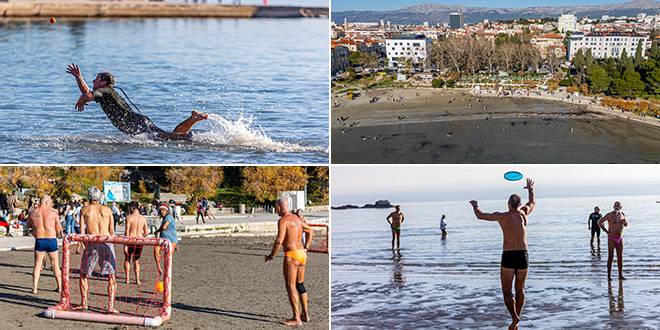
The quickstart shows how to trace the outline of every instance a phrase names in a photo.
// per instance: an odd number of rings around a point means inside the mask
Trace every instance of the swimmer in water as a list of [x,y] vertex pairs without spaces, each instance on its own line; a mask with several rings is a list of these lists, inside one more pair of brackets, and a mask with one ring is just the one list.
[[70,64],[67,69],[67,73],[73,75],[82,94],[76,103],[75,107],[78,111],[82,112],[87,103],[93,101],[99,103],[102,109],[115,127],[125,134],[134,135],[146,133],[154,135],[157,139],[166,140],[190,140],[191,136],[190,130],[195,124],[208,118],[208,115],[202,112],[192,111],[191,116],[176,126],[173,132],[167,132],[157,126],[146,116],[134,111],[122,97],[117,92],[114,87],[115,83],[115,79],[113,75],[107,72],[99,73],[93,81],[93,90],[90,90],[82,76],[80,68],[74,64]]

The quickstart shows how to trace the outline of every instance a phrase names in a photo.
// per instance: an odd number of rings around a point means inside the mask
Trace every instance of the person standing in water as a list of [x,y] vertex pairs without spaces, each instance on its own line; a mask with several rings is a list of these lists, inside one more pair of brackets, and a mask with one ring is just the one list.
[[442,238],[446,238],[447,236],[447,232],[446,230],[447,226],[447,222],[445,221],[445,217],[447,217],[443,214],[441,218],[440,224],[440,228],[442,232]]
[[114,87],[115,83],[115,78],[111,73],[105,72],[99,73],[93,81],[93,90],[89,88],[83,77],[80,69],[77,65],[72,63],[67,68],[67,73],[71,74],[76,80],[78,86],[82,94],[76,103],[75,108],[80,112],[84,111],[84,108],[87,103],[93,101],[99,103],[102,109],[106,114],[114,126],[124,133],[130,135],[136,135],[146,133],[152,134],[155,138],[163,140],[190,140],[192,136],[190,132],[191,128],[197,123],[207,119],[208,115],[202,112],[192,111],[191,116],[176,126],[173,132],[167,132],[157,126],[146,116],[133,110],[128,104],[117,92]]
[[[392,252],[398,251],[400,254],[400,242],[401,226],[405,218],[403,214],[400,210],[400,205],[395,205],[395,211],[389,214],[386,219],[389,224],[391,228],[392,236]],[[396,251],[395,248],[395,240],[396,242]]]
[[[509,329],[518,329],[521,315],[525,300],[524,288],[528,270],[528,251],[526,232],[527,219],[534,209],[535,205],[534,182],[528,178],[526,188],[529,194],[528,203],[521,207],[522,199],[517,193],[510,196],[508,202],[508,212],[483,213],[479,208],[478,202],[474,200],[470,201],[477,219],[498,222],[503,232],[503,250],[501,262],[500,275],[504,301],[512,319]],[[515,280],[515,299],[512,293],[512,284]]]
[[596,250],[600,251],[600,227],[598,224],[599,220],[603,217],[601,216],[599,207],[596,206],[594,209],[594,212],[589,215],[588,223],[588,227],[591,232],[591,238],[590,242],[591,250],[595,251],[593,243],[596,236],[597,241],[597,245],[598,249]]
[[[623,280],[627,279],[623,275],[622,271],[623,265],[623,240],[622,236],[623,228],[628,226],[628,222],[624,214],[621,210],[623,205],[618,201],[614,203],[613,210],[607,214],[598,221],[598,225],[608,236],[608,260],[607,264],[608,270],[608,281],[611,281],[611,272],[614,250],[616,250],[617,258],[617,263],[619,275],[619,280]],[[608,224],[608,228],[603,227],[606,221]]]

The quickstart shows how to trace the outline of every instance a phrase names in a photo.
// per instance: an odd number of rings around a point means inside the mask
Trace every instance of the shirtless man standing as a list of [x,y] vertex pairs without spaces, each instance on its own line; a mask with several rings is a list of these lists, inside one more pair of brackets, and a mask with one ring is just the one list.
[[82,112],[87,102],[95,101],[99,103],[102,109],[115,127],[125,134],[134,135],[145,133],[153,134],[157,139],[168,140],[189,140],[191,136],[190,130],[195,124],[208,118],[207,114],[195,111],[192,111],[191,116],[176,126],[173,132],[167,132],[157,126],[146,116],[133,110],[128,104],[117,92],[114,87],[115,79],[113,75],[107,72],[99,73],[93,81],[93,90],[90,90],[82,75],[80,68],[74,64],[70,64],[67,69],[67,73],[71,74],[76,80],[79,89],[82,94],[79,98],[75,106],[78,111]]
[[33,294],[38,294],[38,284],[43,262],[46,254],[47,254],[51,262],[52,268],[55,275],[58,291],[61,291],[61,271],[58,262],[58,246],[57,237],[62,237],[62,229],[57,211],[52,208],[52,200],[49,195],[44,195],[41,199],[37,207],[33,209],[29,216],[28,225],[32,230],[35,238],[34,257],[33,282]]
[[[613,253],[616,248],[617,256],[617,263],[619,275],[619,280],[623,280],[627,279],[622,275],[623,261],[622,257],[623,251],[623,243],[622,232],[624,227],[627,227],[628,223],[624,213],[621,211],[622,207],[621,203],[617,201],[614,203],[613,210],[607,214],[598,221],[598,225],[608,236],[608,260],[607,264],[608,270],[608,281],[611,281],[611,271],[613,259]],[[608,224],[608,228],[603,227],[606,221]]]
[[404,221],[405,218],[403,214],[400,210],[400,205],[395,205],[395,211],[389,214],[386,219],[390,225],[392,234],[392,252],[395,253],[395,239],[396,241],[396,251],[400,251],[400,241],[401,225]]
[[[478,202],[474,200],[470,201],[475,215],[478,219],[490,221],[496,221],[500,224],[503,234],[503,250],[501,264],[501,282],[505,304],[512,318],[512,322],[508,329],[518,329],[518,325],[521,315],[525,299],[524,294],[524,287],[528,270],[528,260],[526,230],[527,218],[532,212],[535,206],[534,183],[531,179],[527,179],[527,184],[525,188],[528,190],[529,200],[524,206],[520,207],[522,201],[520,196],[516,194],[511,195],[508,201],[508,212],[483,213],[479,210]],[[511,290],[515,278],[515,300]]]
[[[85,244],[81,262],[80,287],[82,302],[78,309],[87,309],[88,278],[93,272],[98,263],[101,269],[101,275],[108,276],[108,312],[113,313],[119,313],[114,307],[114,298],[116,290],[116,258],[113,243],[92,243],[90,242]],[[80,213],[81,223],[81,234],[115,236],[113,216],[110,208],[99,203],[102,197],[102,192],[94,187],[88,188],[89,205],[82,208]]]
[[[281,217],[278,221],[278,233],[270,254],[264,257],[266,263],[274,259],[280,248],[283,246],[285,253],[283,264],[283,273],[287,292],[294,318],[284,321],[284,325],[295,326],[301,325],[303,321],[307,322],[310,320],[308,312],[306,287],[304,286],[305,266],[307,259],[307,254],[306,250],[311,246],[312,238],[312,231],[311,227],[304,223],[300,217],[290,212],[288,206],[288,200],[285,198],[278,200],[275,206],[276,213]],[[303,233],[308,235],[304,247],[302,243]],[[299,306],[299,302],[302,302],[302,316]]]
[[[130,237],[145,237],[149,234],[146,219],[139,213],[139,204],[134,201],[130,203],[129,210],[130,214],[126,218],[125,236]],[[132,261],[134,264],[134,271],[136,279],[136,284],[141,284],[140,277],[140,264],[139,260],[142,252],[142,245],[130,245],[126,244],[124,248],[125,261],[124,265],[126,280],[126,284],[130,283],[130,265]]]

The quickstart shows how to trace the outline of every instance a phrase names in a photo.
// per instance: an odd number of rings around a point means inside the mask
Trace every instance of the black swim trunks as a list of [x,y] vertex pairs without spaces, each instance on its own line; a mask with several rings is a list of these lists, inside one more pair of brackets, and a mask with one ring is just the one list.
[[126,254],[127,259],[131,257],[135,260],[139,260],[142,252],[143,246],[135,245],[126,245],[127,250],[125,254]]
[[514,269],[519,270],[523,270],[528,268],[528,255],[527,250],[513,250],[511,251],[504,251],[502,254],[501,266],[504,268]]
[[114,126],[125,134],[134,135],[145,133],[161,133],[165,131],[157,127],[149,118],[132,110],[128,104],[117,92],[113,87],[105,87],[93,91],[94,99],[101,107]]

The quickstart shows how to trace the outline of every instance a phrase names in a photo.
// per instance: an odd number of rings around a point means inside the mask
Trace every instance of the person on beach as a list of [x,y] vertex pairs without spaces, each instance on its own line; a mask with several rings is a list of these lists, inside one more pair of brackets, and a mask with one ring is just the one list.
[[53,209],[53,204],[50,196],[46,195],[41,197],[38,206],[34,208],[28,217],[28,226],[32,231],[35,238],[34,255],[33,280],[33,294],[38,294],[38,285],[43,263],[46,255],[49,257],[56,281],[58,292],[61,292],[62,279],[58,256],[58,244],[57,237],[62,237],[62,229],[57,211]]
[[[623,280],[627,279],[623,275],[623,260],[622,256],[623,252],[623,240],[622,236],[623,228],[628,226],[628,222],[623,212],[621,210],[623,205],[618,201],[614,203],[613,210],[607,214],[598,221],[598,225],[608,236],[608,260],[607,264],[608,270],[608,281],[611,281],[611,272],[614,250],[616,250],[617,258],[617,263],[619,275],[619,280]],[[608,224],[608,228],[603,227],[606,221]]]
[[[168,240],[171,244],[170,253],[172,256],[177,247],[178,239],[176,232],[176,223],[174,218],[171,213],[170,208],[167,203],[162,203],[158,208],[158,212],[161,218],[161,226],[153,233],[158,237],[163,238]],[[160,263],[160,246],[154,246],[154,258],[156,262],[159,278],[162,274],[162,269]]]
[[442,232],[442,238],[446,238],[447,236],[447,232],[446,230],[447,226],[447,222],[445,221],[445,217],[447,217],[443,214],[441,218],[440,224],[440,228]]
[[197,224],[199,224],[199,220],[201,216],[201,219],[204,224],[206,223],[204,217],[205,216],[204,214],[205,212],[202,200],[199,200],[197,204],[196,225]]
[[[88,277],[91,276],[98,263],[101,270],[101,275],[108,277],[108,307],[107,312],[112,313],[120,313],[114,307],[114,301],[116,290],[116,257],[113,243],[97,242],[85,242],[80,267],[80,281],[81,303],[76,309],[88,310],[87,292],[88,294]],[[103,194],[97,187],[89,187],[88,194],[89,204],[81,209],[80,215],[81,219],[81,234],[101,236],[115,236],[113,213],[109,207],[100,204]]]
[[599,207],[596,206],[593,213],[590,214],[588,220],[588,227],[591,232],[591,236],[590,245],[593,252],[594,248],[593,241],[594,243],[594,237],[596,237],[597,241],[598,250],[600,250],[600,227],[597,222],[602,218]]
[[[525,205],[521,207],[522,199],[517,193],[510,196],[508,202],[508,212],[483,213],[479,208],[478,202],[474,200],[470,201],[477,219],[498,222],[503,232],[503,249],[500,273],[504,301],[513,321],[508,328],[517,330],[525,300],[524,288],[528,270],[528,259],[526,229],[528,216],[533,212],[535,206],[534,182],[528,178],[525,187],[528,191],[529,199]],[[515,299],[512,293],[512,285],[515,281]]]
[[[146,219],[139,213],[139,206],[137,202],[134,201],[129,204],[129,214],[126,218],[125,236],[130,237],[145,237],[148,235],[148,231]],[[134,271],[137,285],[141,284],[140,277],[140,264],[139,260],[143,249],[143,245],[132,245],[126,244],[124,248],[124,253],[125,257],[124,266],[126,280],[126,284],[130,283],[130,271],[131,263],[134,263]]]
[[[307,259],[307,250],[311,245],[313,237],[311,227],[305,223],[301,217],[294,214],[289,211],[288,202],[287,198],[281,198],[276,202],[275,211],[281,217],[278,221],[278,233],[270,254],[265,256],[265,262],[267,263],[274,259],[278,252],[283,247],[285,254],[283,262],[283,272],[287,293],[294,317],[284,321],[284,324],[290,326],[298,326],[305,322],[310,322],[308,310],[308,300],[307,291],[304,285],[305,271],[305,266]],[[303,247],[303,234],[307,238]]]
[[[390,213],[387,217],[386,220],[389,224],[391,228],[392,236],[392,252],[399,251],[400,253],[400,240],[401,226],[405,218],[403,214],[400,210],[400,205],[395,205],[395,211]],[[396,251],[395,248],[395,240],[396,242]]]
[[190,140],[192,136],[190,130],[195,124],[208,118],[207,114],[196,111],[192,111],[191,116],[176,126],[173,132],[167,132],[157,126],[146,116],[133,110],[128,104],[117,92],[114,87],[115,83],[115,79],[113,75],[107,72],[99,73],[93,81],[93,89],[90,90],[82,75],[80,68],[75,64],[71,63],[67,68],[67,73],[71,74],[75,79],[82,94],[76,103],[75,106],[78,111],[82,112],[87,103],[93,101],[99,103],[102,109],[106,114],[114,126],[124,133],[130,135],[136,135],[146,133],[153,135],[156,138],[162,140]]

